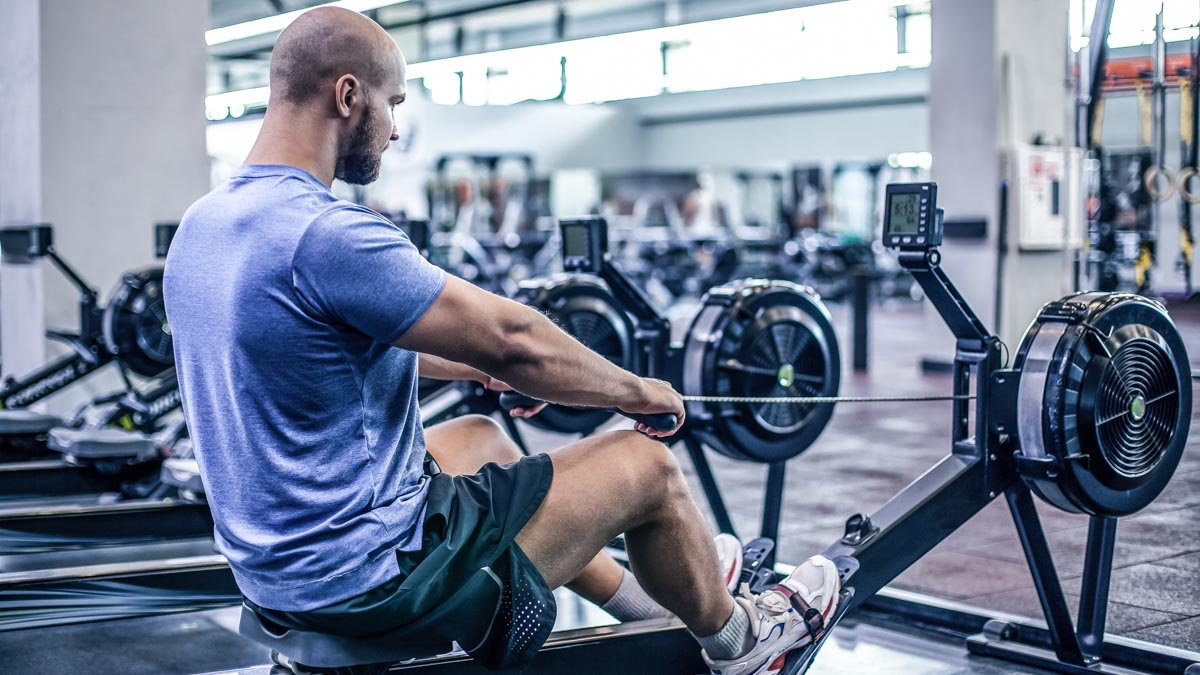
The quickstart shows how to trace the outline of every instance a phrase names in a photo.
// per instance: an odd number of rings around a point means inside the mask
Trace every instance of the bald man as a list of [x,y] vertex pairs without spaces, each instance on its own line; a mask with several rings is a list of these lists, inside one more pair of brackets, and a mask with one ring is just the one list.
[[[334,179],[362,185],[378,178],[381,155],[396,136],[392,115],[406,97],[404,58],[385,30],[357,13],[324,7],[306,13],[281,33],[272,54],[269,107],[252,151],[236,175],[188,209],[167,259],[165,289],[186,416],[216,525],[216,540],[250,606],[276,624],[354,636],[392,631],[402,642],[435,655],[456,642],[488,667],[522,667],[534,656],[555,622],[553,588],[567,584],[624,620],[676,614],[696,637],[712,670],[727,674],[778,672],[787,653],[810,644],[837,602],[838,578],[832,562],[815,556],[768,594],[731,594],[741,559],[737,540],[713,538],[671,452],[654,438],[677,431],[645,428],[597,435],[544,454],[522,458],[495,422],[474,416],[422,430],[417,403],[417,376],[475,380],[564,404],[616,408],[632,413],[674,413],[683,424],[684,403],[668,383],[636,377],[585,348],[535,310],[467,285],[426,262],[394,224],[369,209],[336,198],[329,189]],[[607,542],[624,532],[633,575],[601,553]]]

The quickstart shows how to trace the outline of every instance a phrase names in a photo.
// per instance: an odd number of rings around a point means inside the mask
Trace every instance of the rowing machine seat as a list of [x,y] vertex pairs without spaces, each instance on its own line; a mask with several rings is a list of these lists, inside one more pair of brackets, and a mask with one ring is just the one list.
[[351,667],[414,661],[418,658],[425,658],[452,651],[452,644],[430,645],[415,651],[411,642],[398,642],[392,633],[384,633],[369,637],[348,637],[284,627],[265,619],[247,605],[243,604],[239,626],[239,635],[271,649],[274,653],[286,654],[288,659],[311,668],[335,668],[350,671]]
[[72,458],[87,460],[114,459],[140,460],[152,458],[158,453],[153,439],[143,434],[115,429],[83,429],[55,428],[49,433],[48,447]]
[[177,488],[195,497],[203,497],[205,491],[197,460],[172,457],[164,460],[160,478],[163,483]]
[[38,435],[48,433],[51,429],[63,425],[63,419],[56,416],[38,413],[22,409],[13,409],[11,410],[0,410],[0,435]]

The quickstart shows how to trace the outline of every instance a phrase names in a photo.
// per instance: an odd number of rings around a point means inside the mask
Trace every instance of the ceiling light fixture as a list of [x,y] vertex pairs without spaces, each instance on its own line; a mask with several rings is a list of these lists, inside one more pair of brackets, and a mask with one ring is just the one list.
[[[208,30],[205,34],[205,39],[208,46],[223,44],[248,38],[280,32],[300,15],[315,7],[311,7]],[[319,5],[317,7],[339,7],[358,12],[364,12],[409,1],[407,0],[340,0]]]

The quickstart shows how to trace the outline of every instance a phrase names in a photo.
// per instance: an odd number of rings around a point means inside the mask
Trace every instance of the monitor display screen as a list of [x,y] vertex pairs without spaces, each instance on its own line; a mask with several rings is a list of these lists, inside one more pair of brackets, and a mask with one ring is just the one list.
[[899,193],[892,195],[889,213],[889,234],[902,235],[908,235],[917,234],[919,230],[920,193]]
[[587,257],[589,253],[588,248],[587,231],[587,227],[578,225],[564,225],[562,229],[564,240],[564,255],[571,258],[582,257]]

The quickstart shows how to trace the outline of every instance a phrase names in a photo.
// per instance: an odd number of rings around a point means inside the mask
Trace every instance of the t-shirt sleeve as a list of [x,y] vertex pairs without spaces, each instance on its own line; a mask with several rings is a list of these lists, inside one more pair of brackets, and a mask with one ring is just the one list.
[[423,258],[405,233],[385,218],[365,208],[349,206],[332,209],[311,224],[299,242],[293,260],[293,281],[298,297],[305,307],[323,320],[349,325],[381,343],[393,343],[420,319],[437,298],[445,284],[446,273]]

